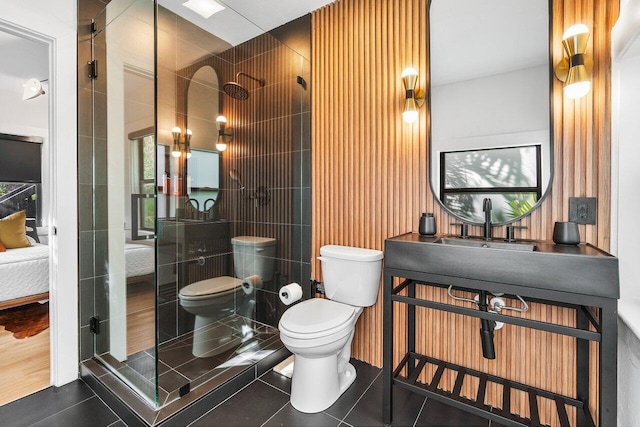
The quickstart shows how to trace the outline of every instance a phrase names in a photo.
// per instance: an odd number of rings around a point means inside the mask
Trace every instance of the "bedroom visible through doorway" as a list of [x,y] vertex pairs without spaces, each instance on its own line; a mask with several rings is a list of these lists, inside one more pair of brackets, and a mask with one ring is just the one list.
[[49,245],[51,217],[51,186],[49,126],[49,76],[50,70],[49,45],[12,32],[0,30],[0,57],[5,58],[0,64],[0,96],[3,101],[0,105],[0,383],[4,385],[0,390],[0,405],[33,393],[51,385],[49,312],[50,268],[51,251]]

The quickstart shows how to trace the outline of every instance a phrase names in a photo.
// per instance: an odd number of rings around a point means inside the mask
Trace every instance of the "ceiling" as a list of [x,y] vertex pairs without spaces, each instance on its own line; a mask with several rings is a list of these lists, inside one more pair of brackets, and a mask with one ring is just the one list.
[[194,24],[234,46],[251,39],[265,32],[273,29],[335,1],[333,0],[215,0],[226,9],[217,13],[206,19],[181,4],[187,0],[159,0],[159,4]]

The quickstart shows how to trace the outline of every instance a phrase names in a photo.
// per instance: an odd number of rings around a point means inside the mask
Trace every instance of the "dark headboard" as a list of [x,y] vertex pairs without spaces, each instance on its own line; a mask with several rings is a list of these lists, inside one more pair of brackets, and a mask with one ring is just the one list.
[[42,181],[41,163],[43,138],[37,137],[27,137],[4,134],[0,134],[0,182],[11,182],[38,183]]

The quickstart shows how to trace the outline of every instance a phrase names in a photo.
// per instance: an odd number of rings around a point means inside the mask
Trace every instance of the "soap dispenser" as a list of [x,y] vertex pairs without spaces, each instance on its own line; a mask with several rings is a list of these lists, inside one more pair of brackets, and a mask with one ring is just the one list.
[[419,234],[423,235],[432,236],[436,234],[436,228],[435,219],[432,213],[422,213],[419,224]]

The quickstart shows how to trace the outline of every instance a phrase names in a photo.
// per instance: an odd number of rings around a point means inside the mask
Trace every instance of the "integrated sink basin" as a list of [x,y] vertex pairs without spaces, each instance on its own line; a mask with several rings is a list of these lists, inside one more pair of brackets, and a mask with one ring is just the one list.
[[561,246],[548,241],[521,241],[513,243],[498,240],[466,239],[450,236],[422,236],[416,233],[408,233],[385,240],[385,268],[425,273],[434,283],[438,283],[439,277],[444,276],[442,282],[449,282],[454,278],[491,282],[491,290],[509,292],[512,286],[537,288],[547,290],[610,298],[619,298],[619,278],[617,258],[589,244],[583,244],[572,246]]
[[453,238],[447,238],[443,237],[433,241],[433,243],[439,244],[478,248],[501,249],[505,250],[528,251],[535,251],[536,247],[535,244],[521,243],[491,240],[484,240]]

